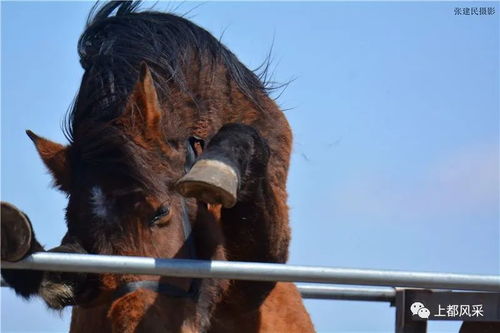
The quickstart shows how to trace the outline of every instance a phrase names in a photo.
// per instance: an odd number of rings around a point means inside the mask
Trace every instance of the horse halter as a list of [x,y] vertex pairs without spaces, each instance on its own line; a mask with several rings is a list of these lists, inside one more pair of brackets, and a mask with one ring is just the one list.
[[[146,289],[157,293],[164,294],[170,297],[179,298],[188,298],[195,300],[198,298],[201,284],[201,279],[197,278],[193,278],[188,290],[169,283],[161,283],[158,281],[144,280],[129,282],[123,284],[113,292],[113,299],[115,300],[139,289]],[[187,210],[185,198],[181,198],[182,216],[182,225],[184,236],[184,245],[187,249],[189,259],[196,259],[196,251],[192,231],[191,224]],[[185,167],[184,165],[185,172],[188,172],[204,148],[204,140],[195,136],[193,136],[188,139],[186,144],[187,150]]]

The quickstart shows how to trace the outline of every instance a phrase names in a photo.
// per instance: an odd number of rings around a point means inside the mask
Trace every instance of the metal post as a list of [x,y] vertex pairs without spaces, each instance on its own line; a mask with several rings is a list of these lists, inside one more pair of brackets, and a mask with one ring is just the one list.
[[426,333],[427,329],[427,321],[414,321],[406,320],[406,316],[405,309],[406,302],[405,297],[406,299],[405,289],[400,288],[396,288],[395,304],[394,305],[396,309],[396,333]]

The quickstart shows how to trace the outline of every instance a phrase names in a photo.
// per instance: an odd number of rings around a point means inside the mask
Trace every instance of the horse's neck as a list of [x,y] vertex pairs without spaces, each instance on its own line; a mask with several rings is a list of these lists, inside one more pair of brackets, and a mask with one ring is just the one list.
[[71,333],[78,333],[91,332],[95,333],[106,332],[111,332],[111,324],[107,318],[107,313],[110,306],[106,304],[94,307],[86,308],[79,306],[74,306],[72,310],[72,314],[70,330]]
[[172,298],[157,294],[149,290],[140,289],[115,300],[111,303],[107,303],[100,305],[86,308],[79,306],[73,307],[70,332],[73,333],[103,333],[116,332],[125,333],[148,332],[184,332],[186,333],[197,332],[196,326],[195,304],[189,300]]

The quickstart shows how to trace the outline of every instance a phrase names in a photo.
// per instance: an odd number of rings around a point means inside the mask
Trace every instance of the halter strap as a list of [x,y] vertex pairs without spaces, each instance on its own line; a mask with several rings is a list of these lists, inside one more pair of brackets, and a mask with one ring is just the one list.
[[179,287],[172,284],[166,283],[161,283],[158,281],[143,280],[125,283],[113,292],[113,299],[117,299],[122,297],[129,293],[133,292],[139,289],[145,289],[150,290],[154,292],[167,295],[171,297],[178,298],[189,298],[193,300],[193,301],[197,299],[199,295],[199,288],[201,284],[201,279],[193,279],[189,289],[187,291]]
[[[195,301],[198,297],[201,284],[201,279],[197,278],[193,278],[189,288],[187,291],[175,285],[168,283],[161,283],[158,281],[144,280],[129,282],[122,284],[113,292],[113,299],[117,299],[122,297],[129,293],[133,292],[139,289],[146,289],[158,293],[167,295],[176,298],[190,298]],[[193,239],[191,223],[190,222],[184,197],[181,201],[182,217],[182,225],[184,236],[184,244],[187,248],[189,258],[197,260],[195,247]],[[186,173],[194,163],[199,151],[194,145],[203,148],[203,140],[197,137],[189,137],[187,144],[187,152],[185,169]]]

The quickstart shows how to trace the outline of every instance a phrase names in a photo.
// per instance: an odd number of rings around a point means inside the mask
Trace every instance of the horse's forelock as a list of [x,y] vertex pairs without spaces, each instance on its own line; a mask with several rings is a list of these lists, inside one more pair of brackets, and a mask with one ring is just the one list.
[[108,124],[89,124],[92,125],[79,131],[81,134],[77,136],[71,146],[72,155],[72,170],[74,173],[73,178],[79,179],[79,174],[82,172],[106,175],[106,177],[119,177],[120,179],[129,180],[145,189],[147,192],[154,193],[160,191],[167,181],[158,179],[159,175],[153,171],[161,164],[166,165],[163,160],[168,158],[168,156],[159,156],[152,153],[145,148],[136,144],[132,138],[121,129],[115,126]]

